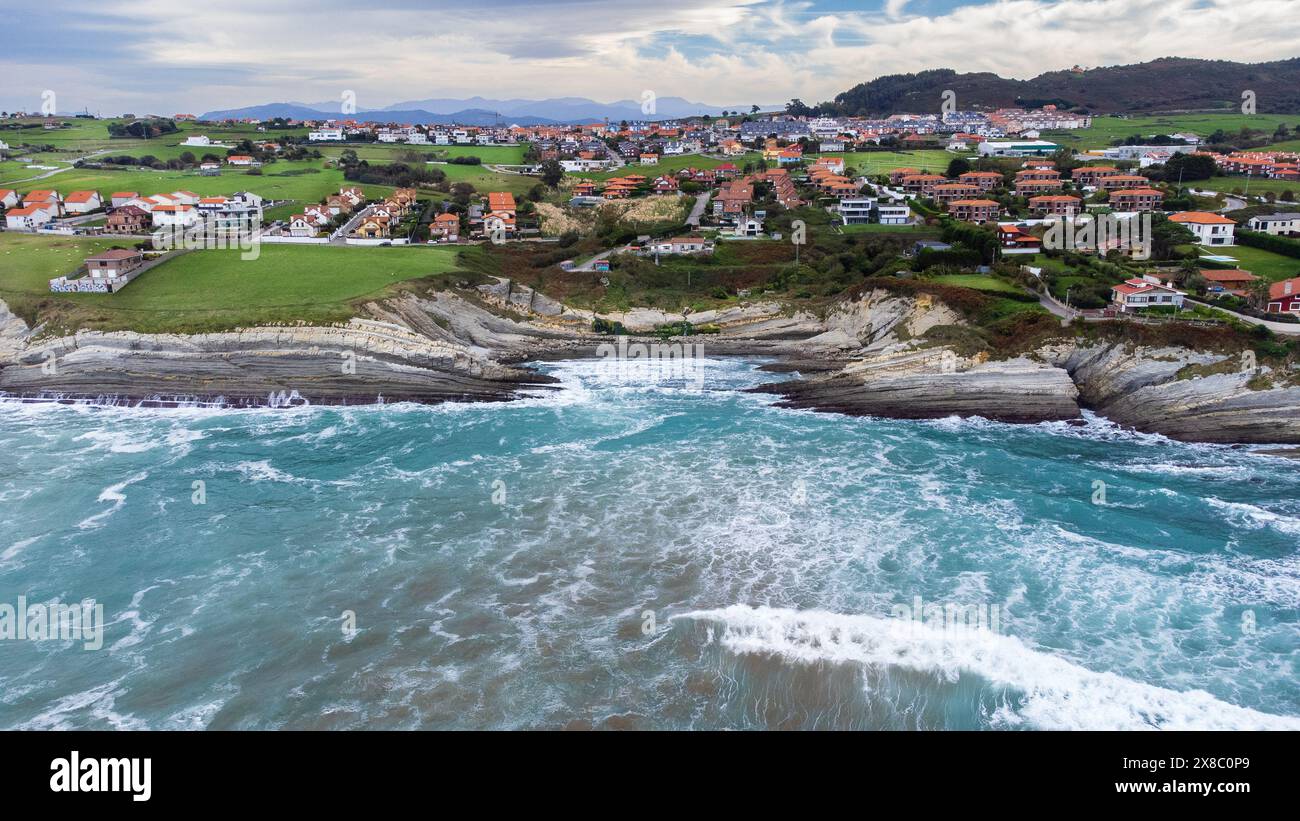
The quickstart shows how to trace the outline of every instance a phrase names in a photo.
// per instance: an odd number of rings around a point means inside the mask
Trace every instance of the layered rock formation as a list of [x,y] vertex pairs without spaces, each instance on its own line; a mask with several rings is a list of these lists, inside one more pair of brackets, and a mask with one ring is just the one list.
[[1041,351],[1044,359],[1066,369],[1079,387],[1082,402],[1117,423],[1187,441],[1235,443],[1300,443],[1300,387],[1291,373],[1279,373],[1238,356],[1193,351],[1182,347],[1148,348],[1114,344],[1081,347],[1073,345],[1052,346]]
[[831,374],[802,380],[765,385],[754,390],[782,395],[778,406],[894,418],[940,418],[950,416],[979,416],[1004,422],[1035,422],[1079,418],[1078,391],[1065,370],[1025,359],[991,363],[959,358],[949,349],[932,348],[914,351],[872,355]]
[[464,345],[430,339],[398,325],[355,319],[346,327],[275,327],[188,336],[84,332],[23,347],[0,371],[0,391],[10,396],[30,398],[84,397],[117,402],[211,402],[232,405],[265,405],[369,403],[380,401],[487,401],[513,398],[521,386],[548,382],[548,378],[498,363],[469,351]]

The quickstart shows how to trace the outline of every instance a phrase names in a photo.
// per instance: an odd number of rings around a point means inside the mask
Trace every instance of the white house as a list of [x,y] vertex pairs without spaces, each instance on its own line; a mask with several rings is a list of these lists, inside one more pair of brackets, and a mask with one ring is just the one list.
[[309,132],[308,138],[310,142],[333,141],[344,141],[343,128],[321,128],[321,129]]
[[712,253],[714,245],[713,241],[695,237],[675,238],[651,242],[647,247],[649,251],[661,254],[679,254]]
[[290,236],[295,237],[314,237],[319,229],[303,213],[291,216],[288,227]]
[[911,217],[910,208],[905,202],[891,202],[887,203],[882,201],[877,206],[879,223],[885,225],[903,225],[908,223]]
[[1234,244],[1234,236],[1235,222],[1219,214],[1193,211],[1194,212],[1180,212],[1170,215],[1169,220],[1182,225],[1192,231],[1198,244],[1205,246],[1230,246]]
[[838,212],[844,225],[859,224],[868,224],[871,220],[871,213],[876,204],[876,199],[872,197],[854,197],[839,200]]
[[1300,231],[1300,213],[1285,213],[1281,214],[1264,215],[1252,217],[1248,222],[1249,228],[1254,231],[1277,235],[1289,235]]
[[1140,278],[1130,279],[1112,288],[1112,298],[1121,311],[1125,312],[1154,307],[1173,307],[1181,309],[1185,293],[1177,290],[1170,285],[1161,284],[1157,278],[1149,275]]
[[21,201],[16,190],[0,188],[0,208],[11,208],[17,206]]
[[32,205],[10,209],[5,212],[6,226],[7,230],[34,230],[44,225],[53,219],[55,215],[48,204],[38,203]]
[[155,205],[151,213],[154,227],[189,227],[199,222],[199,211],[194,205],[178,204],[170,205]]
[[98,210],[103,207],[100,194],[96,191],[75,191],[68,194],[64,200],[64,209],[67,214],[84,214]]
[[752,237],[756,238],[764,236],[764,225],[763,221],[754,217],[746,217],[737,221],[734,231],[735,236]]

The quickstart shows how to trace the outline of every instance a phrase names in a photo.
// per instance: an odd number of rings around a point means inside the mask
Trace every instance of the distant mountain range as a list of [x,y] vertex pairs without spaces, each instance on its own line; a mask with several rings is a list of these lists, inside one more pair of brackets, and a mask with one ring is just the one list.
[[1254,64],[1170,57],[1139,64],[1048,72],[1026,81],[1004,78],[992,73],[961,73],[948,69],[884,76],[858,85],[813,108],[816,112],[836,116],[876,116],[907,112],[939,113],[943,92],[953,90],[959,109],[1021,106],[1034,107],[1047,104],[1099,113],[1122,113],[1220,110],[1240,113],[1244,91],[1253,91],[1257,113],[1300,113],[1300,58]]
[[[401,102],[377,109],[358,108],[355,114],[344,115],[338,102],[310,103],[286,102],[207,112],[199,117],[208,120],[253,118],[264,119],[279,117],[294,119],[357,119],[410,124],[451,124],[478,125],[513,124],[527,125],[590,122],[607,119],[614,122],[625,120],[661,120],[708,114],[717,117],[722,111],[751,110],[751,105],[719,106],[689,101],[680,97],[659,97],[654,100],[654,111],[643,113],[640,101],[626,99],[604,104],[580,96],[535,100],[518,99],[498,100],[475,96],[467,99],[437,98]],[[765,111],[777,106],[764,106]]]

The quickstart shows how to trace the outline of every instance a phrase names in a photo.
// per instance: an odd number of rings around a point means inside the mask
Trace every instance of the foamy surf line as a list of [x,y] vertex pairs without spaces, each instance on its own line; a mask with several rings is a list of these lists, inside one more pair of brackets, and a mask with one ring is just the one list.
[[1226,703],[1201,690],[1177,691],[1137,682],[1109,672],[1095,672],[1029,647],[1014,637],[970,629],[945,630],[895,620],[868,616],[738,605],[720,609],[696,611],[674,616],[672,620],[693,620],[721,626],[721,632],[709,636],[732,653],[775,655],[797,663],[833,662],[877,668],[906,668],[954,683],[964,673],[980,676],[993,686],[1024,695],[1017,710],[1001,709],[993,716],[993,727],[1029,726],[1041,729],[1108,730],[1162,729],[1176,730],[1300,730],[1300,718],[1268,714]]

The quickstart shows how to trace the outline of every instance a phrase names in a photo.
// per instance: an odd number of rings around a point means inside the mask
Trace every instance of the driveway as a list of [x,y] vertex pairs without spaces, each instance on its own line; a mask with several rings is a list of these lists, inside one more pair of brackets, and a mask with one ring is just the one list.
[[695,204],[685,222],[689,225],[698,228],[700,224],[701,218],[707,207],[712,195],[712,191],[708,190],[698,195]]

